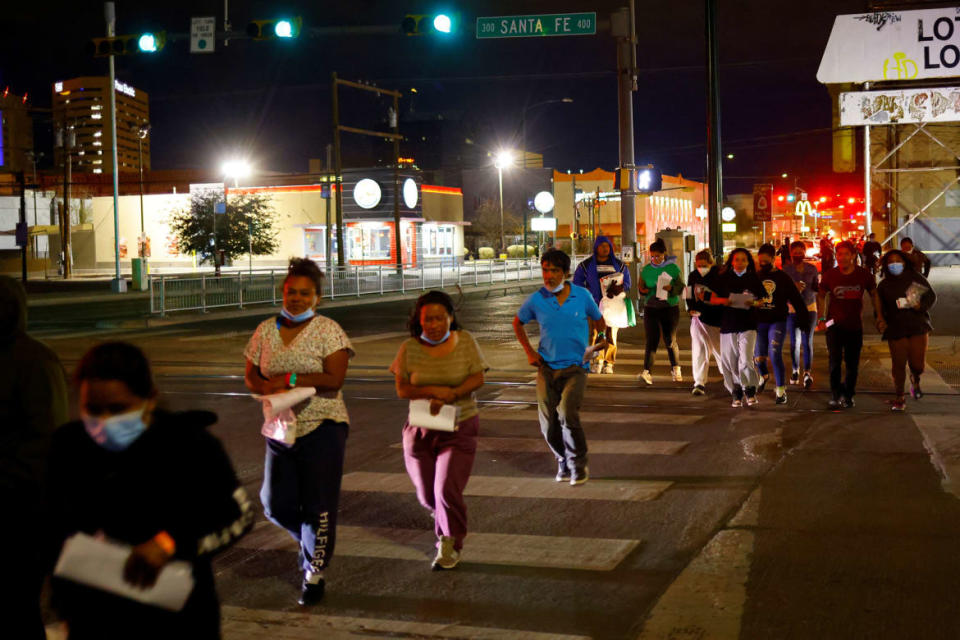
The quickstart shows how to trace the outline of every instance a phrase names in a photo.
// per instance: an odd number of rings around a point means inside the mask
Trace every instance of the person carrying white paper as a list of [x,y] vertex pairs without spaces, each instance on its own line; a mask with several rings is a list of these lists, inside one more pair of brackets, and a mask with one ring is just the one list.
[[123,581],[140,589],[151,589],[161,571],[175,560],[190,563],[194,586],[181,610],[171,611],[145,604],[91,586],[79,576],[52,579],[54,605],[68,625],[70,640],[128,638],[219,638],[219,610],[210,558],[250,529],[255,514],[220,442],[205,429],[217,420],[215,414],[201,411],[170,413],[157,408],[157,393],[146,356],[134,345],[116,342],[98,345],[85,354],[75,371],[81,420],[66,424],[55,433],[50,453],[46,502],[56,547],[50,551],[56,555],[65,540],[77,533],[99,536],[133,547],[123,567]]
[[310,259],[292,258],[283,285],[283,305],[280,316],[266,320],[260,324],[245,349],[246,367],[245,384],[250,391],[262,395],[306,387],[314,388],[317,393],[295,409],[293,444],[270,437],[265,438],[266,455],[263,484],[260,495],[266,518],[289,533],[300,545],[299,565],[303,575],[298,603],[305,607],[318,603],[326,593],[324,573],[334,553],[338,507],[349,419],[341,391],[350,359],[354,354],[350,340],[338,323],[315,312],[323,286],[323,276],[318,266]]
[[648,247],[650,260],[640,273],[639,292],[645,295],[644,316],[644,329],[646,337],[643,369],[637,377],[648,385],[653,385],[652,369],[655,357],[661,338],[666,349],[671,369],[671,379],[675,382],[682,382],[682,374],[679,362],[679,346],[677,340],[680,313],[679,302],[685,286],[682,275],[675,261],[668,261],[666,255],[667,248],[663,240],[659,238]]
[[427,428],[405,422],[402,432],[405,465],[420,503],[433,514],[438,550],[432,564],[434,570],[452,569],[458,564],[467,532],[467,513],[463,493],[469,479],[477,446],[479,419],[475,393],[484,384],[484,374],[489,368],[475,339],[458,325],[453,303],[448,295],[440,291],[430,291],[419,298],[409,321],[411,337],[402,344],[389,371],[394,374],[398,397],[414,401],[430,401],[430,413],[435,415],[455,405],[459,410],[457,428],[451,431]]

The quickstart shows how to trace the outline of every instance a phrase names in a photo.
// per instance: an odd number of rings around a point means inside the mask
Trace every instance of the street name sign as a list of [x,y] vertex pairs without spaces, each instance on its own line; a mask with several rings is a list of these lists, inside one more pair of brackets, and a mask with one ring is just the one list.
[[191,17],[191,36],[190,53],[210,53],[214,52],[215,44],[215,34],[216,30],[215,23],[216,17]]
[[596,35],[596,12],[582,13],[477,17],[476,39],[528,37],[563,36]]

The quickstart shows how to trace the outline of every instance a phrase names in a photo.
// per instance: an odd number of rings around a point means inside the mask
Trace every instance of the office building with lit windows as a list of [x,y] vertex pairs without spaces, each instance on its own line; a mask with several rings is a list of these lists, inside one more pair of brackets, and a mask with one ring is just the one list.
[[[72,170],[79,173],[112,174],[112,143],[109,113],[108,77],[76,77],[54,83],[52,99],[54,131],[72,127],[75,137],[75,145],[71,150]],[[149,124],[149,96],[144,92],[118,80],[115,84],[117,119],[118,165],[119,172],[139,172],[141,155],[144,169],[150,170],[150,136],[140,139],[140,129]],[[64,167],[64,147],[55,144],[54,155],[56,166]],[[56,140],[67,140],[68,136],[56,136]]]

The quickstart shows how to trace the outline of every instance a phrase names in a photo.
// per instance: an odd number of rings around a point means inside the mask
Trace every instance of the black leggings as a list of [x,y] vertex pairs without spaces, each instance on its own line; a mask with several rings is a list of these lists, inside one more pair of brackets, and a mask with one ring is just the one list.
[[680,315],[679,306],[661,307],[651,307],[647,306],[644,310],[644,325],[646,336],[644,369],[649,371],[652,367],[655,353],[662,336],[667,352],[671,367],[678,366],[678,353],[677,332]]

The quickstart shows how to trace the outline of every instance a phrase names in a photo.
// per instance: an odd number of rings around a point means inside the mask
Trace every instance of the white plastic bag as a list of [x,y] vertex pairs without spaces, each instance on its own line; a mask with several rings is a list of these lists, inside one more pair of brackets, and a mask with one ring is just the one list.
[[316,394],[316,389],[312,387],[299,387],[286,392],[263,396],[257,395],[252,396],[262,402],[264,421],[261,432],[264,436],[290,445],[294,444],[296,437],[296,416],[291,408]]
[[607,325],[611,327],[622,328],[628,327],[628,320],[626,302],[626,293],[622,292],[611,298],[607,297],[607,291],[612,284],[623,285],[624,278],[622,272],[600,278],[601,291],[602,295],[599,306],[603,318]]

